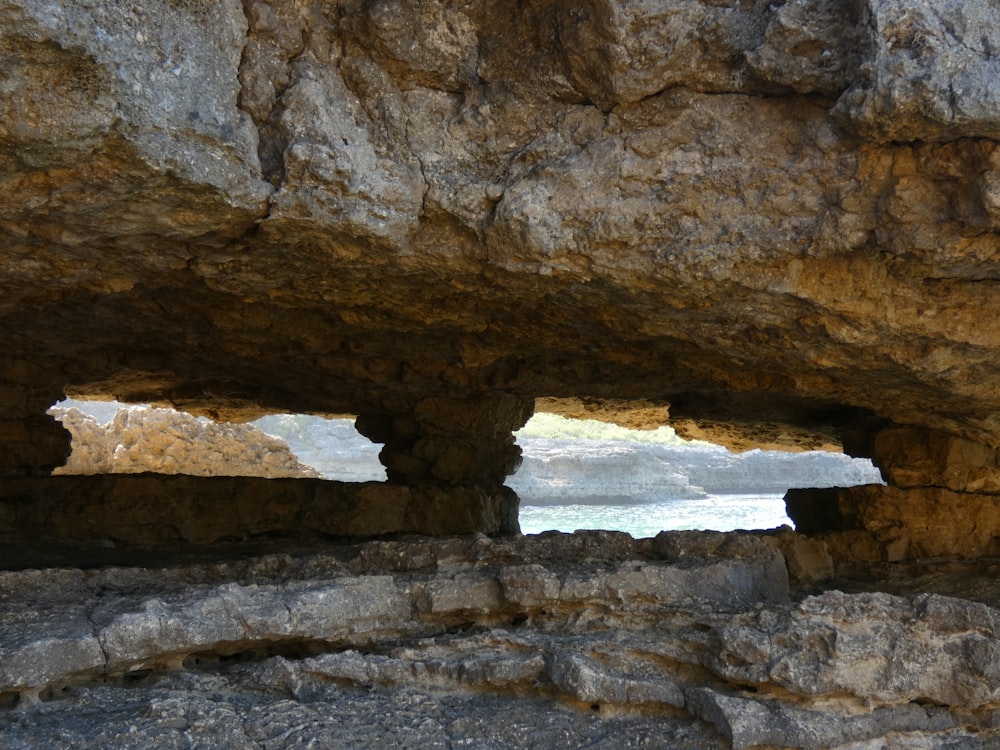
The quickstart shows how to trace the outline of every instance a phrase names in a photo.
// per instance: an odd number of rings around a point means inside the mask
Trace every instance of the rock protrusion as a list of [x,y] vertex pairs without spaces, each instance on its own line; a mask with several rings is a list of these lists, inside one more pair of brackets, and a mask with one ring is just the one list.
[[795,523],[798,531],[824,540],[837,563],[887,562],[948,556],[966,559],[1000,554],[1000,449],[948,433],[910,426],[888,425],[853,434],[844,442],[850,454],[871,457],[888,484],[816,489],[790,489],[785,496],[788,515]]
[[1000,554],[1000,495],[957,492],[939,487],[926,487],[914,489],[875,485],[848,488],[792,489],[786,495],[787,511],[801,533],[821,536],[831,547],[831,552],[842,559],[872,562],[941,557],[973,558]]
[[41,373],[23,363],[0,363],[0,377],[14,377],[21,382],[0,387],[0,476],[44,476],[64,464],[71,451],[71,433],[44,412],[54,400],[62,395],[54,388],[40,388],[26,382],[32,378],[40,378]]
[[259,544],[271,549],[289,545],[314,544],[331,538],[366,537],[404,533],[438,535],[471,533],[506,534],[517,533],[517,496],[507,487],[489,491],[476,485],[434,485],[408,486],[383,482],[345,483],[308,478],[210,477],[143,473],[11,478],[0,485],[0,541],[3,558],[41,564],[47,551],[112,558],[126,550],[188,553],[213,549],[252,549]]
[[853,84],[837,104],[837,111],[866,139],[877,141],[948,141],[963,137],[1000,138],[1000,107],[994,92],[1000,66],[995,50],[1000,49],[1000,24],[994,4],[988,0],[866,0],[862,5],[864,27],[869,35],[865,59]]
[[498,487],[520,466],[521,452],[512,433],[523,426],[533,412],[533,400],[502,393],[494,393],[471,399],[431,397],[418,402],[408,412],[400,414],[362,414],[357,418],[356,429],[374,442],[385,444],[380,456],[389,481],[411,486],[429,483],[479,484]]

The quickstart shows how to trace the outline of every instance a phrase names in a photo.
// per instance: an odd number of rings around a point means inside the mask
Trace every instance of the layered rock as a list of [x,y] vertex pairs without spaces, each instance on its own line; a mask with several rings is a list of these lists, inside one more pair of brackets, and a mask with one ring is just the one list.
[[901,595],[831,591],[793,600],[784,558],[769,539],[737,534],[667,533],[646,541],[604,532],[500,541],[478,536],[432,541],[418,539],[329,548],[321,555],[249,557],[237,562],[151,567],[2,572],[0,694],[0,726],[10,747],[36,747],[48,742],[159,748],[191,743],[233,748],[259,742],[287,748],[301,743],[431,746],[447,743],[472,745],[723,748],[989,747],[995,742],[1000,676],[996,669],[1000,615],[995,605],[936,594]]
[[[540,396],[673,419],[682,432],[739,446],[843,447],[876,460],[890,487],[821,495],[817,540],[783,534],[717,549],[666,540],[613,553],[557,550],[567,564],[500,546],[479,558],[463,550],[367,547],[356,554],[426,562],[341,569],[310,557],[297,581],[287,559],[149,572],[28,570],[3,574],[3,701],[4,741],[19,746],[92,742],[103,745],[306,743],[346,722],[351,736],[384,746],[423,726],[427,744],[516,744],[533,709],[559,701],[642,716],[549,720],[543,730],[565,744],[713,746],[988,746],[996,743],[996,614],[991,605],[924,595],[826,593],[784,604],[778,549],[803,581],[843,572],[842,559],[889,561],[955,551],[964,528],[978,553],[992,550],[1000,366],[996,58],[1000,19],[988,0],[833,0],[656,3],[613,0],[449,3],[433,0],[94,3],[0,0],[0,45],[5,71],[0,109],[0,428],[4,534],[29,546],[57,526],[73,539],[89,518],[158,540],[198,525],[197,514],[274,491],[237,535],[276,532],[279,550],[295,542],[266,513],[284,506],[358,509],[359,534],[387,529],[360,487],[307,490],[318,481],[253,479],[47,476],[68,455],[69,433],[43,415],[64,394],[173,405],[221,420],[248,420],[268,413],[359,414],[363,433],[381,441],[392,494],[430,499],[415,515],[419,530],[513,531],[516,499],[502,484],[519,460],[511,436]],[[385,712],[386,701],[335,686],[397,684],[402,713]],[[487,694],[473,710],[431,691],[464,681]],[[183,660],[214,662],[235,667],[194,674]],[[51,713],[33,700],[81,693]],[[116,692],[150,678],[148,700]],[[538,622],[526,644],[500,632]],[[153,513],[146,529],[127,516],[137,505]],[[497,722],[498,706],[513,706],[517,721]],[[58,557],[43,546],[34,563]]]
[[785,495],[788,513],[800,531],[822,537],[829,544],[832,555],[845,564],[950,556],[963,558],[990,557],[1000,553],[1000,455],[996,449],[950,435],[914,428],[888,427],[848,444],[856,454],[872,456],[889,486],[868,485],[840,488],[791,490]]
[[46,559],[83,560],[91,564],[133,558],[132,551],[207,555],[214,548],[231,554],[315,545],[337,538],[366,538],[403,533],[441,535],[480,532],[503,535],[518,533],[517,499],[513,492],[491,492],[474,485],[411,487],[380,482],[344,483],[314,479],[268,479],[257,477],[206,477],[148,474],[11,478],[0,487],[0,567],[44,564]]

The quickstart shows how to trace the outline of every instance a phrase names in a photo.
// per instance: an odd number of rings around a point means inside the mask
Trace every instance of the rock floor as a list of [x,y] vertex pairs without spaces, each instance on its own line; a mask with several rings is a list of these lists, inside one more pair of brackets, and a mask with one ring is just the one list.
[[844,590],[789,583],[785,557],[768,537],[744,533],[670,532],[643,541],[610,531],[499,539],[477,536],[368,542],[297,554],[262,554],[239,559],[89,568],[27,569],[0,573],[0,734],[5,748],[299,748],[396,747],[407,748],[1000,748],[999,561],[888,566],[871,572],[880,580],[836,581]]

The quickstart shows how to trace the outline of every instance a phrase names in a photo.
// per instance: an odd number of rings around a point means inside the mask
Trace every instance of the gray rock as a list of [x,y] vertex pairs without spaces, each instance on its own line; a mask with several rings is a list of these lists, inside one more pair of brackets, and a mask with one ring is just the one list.
[[819,93],[834,97],[838,96],[856,79],[858,66],[865,48],[865,41],[856,4],[834,0],[796,0],[771,5],[761,45],[746,54],[746,61],[752,71],[763,78],[801,93]]
[[705,664],[726,679],[757,684],[773,683],[799,695],[810,696],[843,691],[863,700],[887,703],[927,701],[946,706],[982,707],[1000,698],[1000,622],[996,611],[982,604],[929,594],[907,599],[879,593],[851,595],[835,591],[808,598],[792,609],[777,608],[737,616],[720,630],[718,650]]
[[[116,135],[138,151],[145,163],[159,175],[172,175],[195,185],[212,187],[232,205],[260,215],[271,188],[261,180],[257,151],[258,134],[249,117],[238,108],[239,85],[237,75],[247,24],[240,2],[201,3],[195,13],[173,13],[169,2],[146,3],[138,10],[106,4],[33,2],[4,4],[2,11],[8,29],[17,30],[20,39],[4,36],[7,43],[20,41],[41,49],[51,44],[46,56],[57,60],[81,56],[88,59],[95,77],[91,84],[99,93],[93,100],[75,102],[80,116],[68,141],[59,130],[37,132],[25,151],[36,165],[58,165],[68,144],[105,147]],[[166,231],[193,235],[207,230],[213,223],[208,215],[186,227],[179,214],[160,218]],[[120,216],[116,223],[120,230],[129,227],[128,216]],[[17,91],[17,98],[29,96],[28,91]],[[13,81],[16,90],[20,77],[15,73]]]
[[611,669],[586,656],[572,653],[557,653],[552,656],[549,671],[553,683],[576,699],[586,703],[605,703],[642,706],[648,704],[663,704],[679,707],[685,706],[685,697],[679,687],[669,679],[662,676],[645,678]]
[[732,744],[734,750],[765,746],[789,747],[822,750],[842,744],[888,737],[894,732],[918,732],[932,734],[954,727],[954,718],[945,711],[910,704],[867,710],[863,707],[838,713],[807,709],[776,700],[762,700],[721,693],[711,688],[698,688],[687,693],[688,704],[694,714],[713,724]]
[[0,727],[6,749],[27,750],[44,747],[87,748],[125,748],[129,750],[172,750],[178,747],[217,748],[225,750],[252,747],[303,748],[319,746],[333,750],[398,746],[415,750],[527,748],[573,750],[582,746],[603,750],[722,750],[725,746],[713,729],[682,715],[665,720],[652,717],[602,717],[593,713],[567,710],[550,699],[530,699],[473,693],[449,694],[412,688],[397,690],[358,690],[318,684],[308,698],[296,699],[283,690],[253,683],[246,671],[220,676],[195,674],[162,678],[130,689],[107,687],[83,688],[65,700],[45,705],[45,711],[0,712]]
[[962,137],[1000,137],[1000,109],[996,85],[1000,72],[1000,25],[994,4],[986,0],[869,0],[865,5],[863,24],[871,34],[866,60],[859,69],[860,79],[842,97],[836,108],[865,138],[882,141],[927,140],[946,141]]
[[762,36],[768,5],[762,2],[713,6],[688,0],[666,4],[651,2],[624,2],[620,0],[591,0],[566,6],[560,10],[558,24],[570,77],[576,86],[591,100],[608,109],[617,104],[634,102],[677,85],[690,86],[699,90],[730,92],[749,90],[746,67],[741,53],[756,46]]
[[6,747],[245,747],[257,742],[291,748],[317,741],[329,746],[494,747],[718,748],[722,747],[989,748],[998,736],[997,612],[992,606],[938,595],[847,594],[833,590],[792,604],[779,546],[749,534],[682,532],[636,541],[622,534],[594,533],[499,539],[477,536],[443,539],[416,538],[328,548],[323,554],[285,555],[164,567],[0,572],[0,730]]

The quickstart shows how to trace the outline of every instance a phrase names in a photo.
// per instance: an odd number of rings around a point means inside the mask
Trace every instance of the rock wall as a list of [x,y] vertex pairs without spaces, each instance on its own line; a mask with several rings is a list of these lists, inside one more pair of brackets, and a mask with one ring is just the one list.
[[0,487],[0,569],[27,565],[40,566],[51,560],[101,562],[135,558],[129,552],[189,555],[251,552],[259,548],[292,550],[335,539],[376,537],[402,533],[441,535],[470,533],[511,534],[518,532],[516,495],[511,491],[491,493],[474,486],[416,487],[384,483],[343,483],[314,479],[268,479],[257,477],[208,477],[147,474],[12,478]]
[[[121,405],[116,402],[68,402],[49,411],[72,432],[74,452],[56,474],[143,473],[279,477],[322,477],[339,481],[384,482],[386,473],[378,460],[379,447],[356,432],[352,419],[329,420],[301,415],[274,415],[257,420],[253,425],[218,424],[173,410]],[[782,493],[790,487],[844,487],[881,483],[879,472],[870,463],[834,453],[732,452],[720,447],[702,444],[672,445],[636,442],[517,437],[524,461],[507,483],[527,505],[658,501],[667,498],[704,497],[706,493]]]
[[[81,0],[0,0],[0,268],[0,462],[4,556],[0,586],[0,724],[13,747],[352,744],[494,745],[728,747],[989,747],[997,745],[997,596],[956,599],[932,591],[954,564],[988,573],[964,590],[991,591],[991,564],[906,560],[957,550],[967,529],[975,552],[992,553],[1000,405],[1000,154],[998,150],[1000,15],[991,0],[682,0],[670,3],[615,0],[293,0],[94,3]],[[521,458],[511,436],[541,397],[674,424],[684,433],[740,446],[841,447],[875,460],[891,486],[830,492],[800,506],[819,536],[663,537],[649,543],[602,536],[386,542],[313,556],[280,524],[317,505],[313,481],[141,476],[49,477],[69,454],[70,434],[43,413],[65,394],[167,404],[226,422],[275,413],[358,414],[362,432],[385,445],[380,457],[399,497],[427,499],[414,516],[418,531],[514,532],[516,501],[502,484]],[[362,487],[326,490],[329,505],[368,532],[387,527]],[[200,516],[231,517],[236,540],[212,536],[197,565],[178,548]],[[210,547],[264,540],[276,530],[274,556],[226,563]],[[69,541],[118,525],[100,556]],[[852,560],[884,577],[849,586],[838,580]],[[243,528],[236,501],[266,496]],[[788,587],[786,570],[816,594]]]

